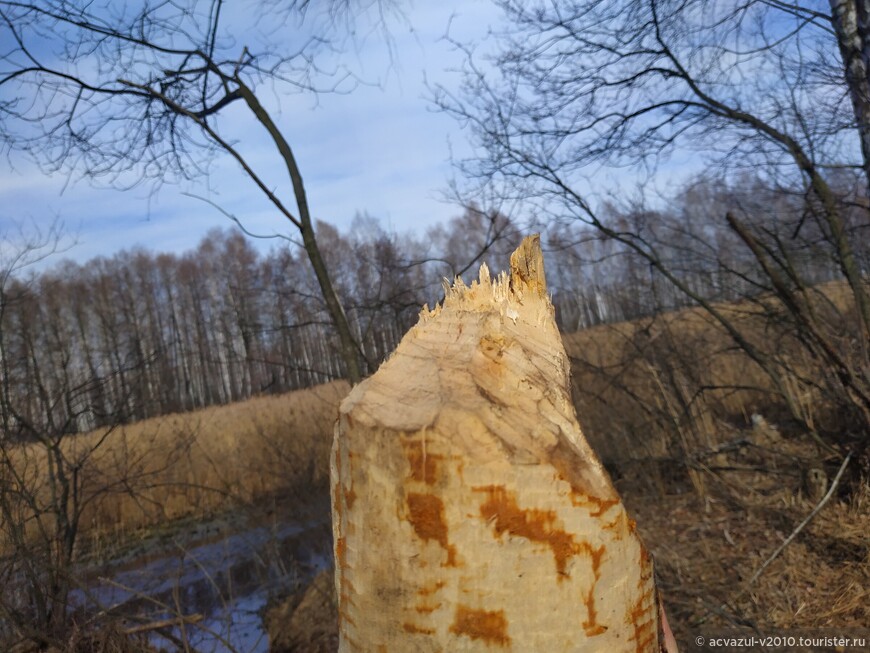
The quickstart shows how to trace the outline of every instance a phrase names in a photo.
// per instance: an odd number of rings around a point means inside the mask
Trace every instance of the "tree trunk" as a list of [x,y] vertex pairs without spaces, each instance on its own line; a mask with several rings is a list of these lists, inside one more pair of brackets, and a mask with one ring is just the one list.
[[384,651],[658,651],[659,632],[652,564],[608,476],[582,435],[569,395],[568,363],[547,294],[539,237],[528,237],[511,258],[511,272],[492,280],[484,264],[479,281],[467,287],[458,279],[439,308],[425,310],[391,357],[374,376],[358,385],[342,403],[331,462],[337,587],[341,652]]
[[832,23],[835,30],[844,68],[844,76],[847,84],[860,139],[864,170],[868,191],[870,193],[870,0],[830,0],[832,15]]
[[266,128],[285,163],[293,187],[294,195],[299,212],[299,218],[293,222],[301,234],[304,248],[311,264],[323,296],[328,312],[339,337],[341,352],[348,380],[352,385],[356,385],[362,378],[358,357],[357,345],[353,337],[345,311],[335,290],[318,245],[308,205],[306,192],[301,173],[292,150],[284,137],[256,96],[240,79],[235,78],[241,95],[260,123]]

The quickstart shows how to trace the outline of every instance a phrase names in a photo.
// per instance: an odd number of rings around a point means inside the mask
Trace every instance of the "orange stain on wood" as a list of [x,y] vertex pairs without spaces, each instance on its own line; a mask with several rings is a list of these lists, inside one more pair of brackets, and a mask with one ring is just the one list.
[[403,629],[406,633],[415,634],[420,634],[431,635],[435,634],[435,630],[428,628],[424,628],[412,623],[406,622],[403,625]]
[[592,637],[603,634],[608,629],[597,622],[597,613],[595,607],[593,594],[594,586],[589,591],[587,595],[584,599],[587,607],[587,618],[582,624],[585,633],[587,637]]
[[332,495],[334,516],[338,523],[342,523],[343,511],[343,507],[341,499],[342,495],[341,476],[342,478],[342,465],[340,452],[335,452],[336,477],[336,481],[334,486]]
[[409,512],[409,520],[414,529],[417,536],[424,540],[436,540],[448,554],[447,566],[455,566],[455,548],[448,543],[448,531],[445,516],[444,505],[441,499],[433,494],[412,493],[407,494],[406,502]]
[[505,647],[509,645],[511,641],[507,633],[508,624],[503,610],[496,611],[476,610],[460,604],[457,608],[453,623],[450,628],[451,633],[467,636],[475,640],[480,640]]
[[517,503],[516,497],[502,486],[484,486],[474,490],[488,493],[488,500],[481,505],[481,516],[494,524],[496,534],[500,536],[506,532],[511,535],[546,544],[551,548],[555,560],[559,581],[567,576],[566,569],[568,560],[573,556],[583,554],[590,559],[594,580],[583,600],[588,615],[582,625],[588,637],[602,634],[607,628],[597,622],[597,611],[595,601],[595,592],[600,575],[600,566],[605,550],[604,544],[594,548],[589,542],[583,541],[577,542],[572,534],[555,527],[556,515],[554,511],[534,509],[521,509]]
[[356,493],[352,486],[348,490],[344,491],[344,496],[346,507],[348,510],[352,509],[354,502],[356,498]]
[[640,551],[639,562],[642,572],[638,582],[639,598],[633,605],[628,616],[629,620],[633,627],[634,631],[630,639],[635,642],[635,649],[637,653],[641,653],[651,650],[658,636],[658,627],[657,602],[654,592],[652,579],[653,573],[652,562],[646,549],[642,547]]
[[515,496],[507,491],[503,486],[484,486],[474,490],[488,493],[488,499],[480,507],[481,516],[494,524],[496,534],[500,536],[506,532],[511,535],[546,544],[552,549],[558,574],[564,577],[568,559],[581,551],[581,547],[574,541],[573,535],[555,527],[556,515],[554,511],[534,509],[522,509],[518,506]]
[[594,549],[587,543],[584,543],[591,557],[593,574],[595,579],[584,599],[584,603],[587,609],[587,618],[582,625],[587,636],[591,637],[599,635],[606,631],[606,628],[597,622],[597,612],[594,593],[600,578],[600,565],[604,550],[604,545]]
[[[343,630],[345,624],[355,625],[348,612],[351,602],[346,575],[347,570],[346,537],[342,535],[336,538],[335,545],[336,571],[341,589],[337,599],[338,605],[339,621]],[[343,497],[346,502],[346,497],[342,491],[341,481],[342,471],[342,464],[340,452],[336,452],[335,459],[337,478],[333,491],[333,504],[334,518],[339,525],[344,523],[343,516],[344,512]]]
[[637,653],[642,653],[649,650],[655,638],[655,624],[650,614],[649,605],[651,598],[651,593],[647,592],[642,595],[632,607],[629,614],[629,618],[634,631],[630,639],[634,641]]
[[402,444],[406,458],[410,466],[411,478],[415,481],[424,483],[428,485],[434,485],[437,479],[439,470],[439,462],[444,459],[442,455],[426,452],[422,439],[420,440],[402,440]]
[[590,509],[589,515],[592,517],[600,517],[608,510],[619,503],[619,498],[607,499],[603,499],[580,492],[571,487],[571,501],[573,506],[578,507],[586,507]]
[[421,588],[417,589],[417,594],[424,596],[429,596],[433,594],[441,589],[445,586],[445,581],[437,581],[433,586],[429,587]]

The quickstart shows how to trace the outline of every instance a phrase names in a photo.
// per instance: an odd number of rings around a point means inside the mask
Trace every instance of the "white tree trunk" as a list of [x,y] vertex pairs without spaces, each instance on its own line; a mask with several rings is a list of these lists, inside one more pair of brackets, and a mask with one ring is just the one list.
[[467,287],[458,279],[440,307],[422,311],[420,319],[376,374],[354,388],[341,407],[332,459],[333,520],[342,652],[514,651],[520,653],[579,651],[659,651],[658,618],[652,564],[610,480],[582,434],[569,395],[568,363],[546,291],[539,238],[528,237],[511,258],[511,272],[492,280],[484,264],[479,281]]

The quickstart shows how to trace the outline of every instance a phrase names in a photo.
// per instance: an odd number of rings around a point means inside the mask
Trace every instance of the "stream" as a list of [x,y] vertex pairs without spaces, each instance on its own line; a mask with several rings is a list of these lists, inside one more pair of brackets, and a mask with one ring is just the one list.
[[[328,504],[297,518],[258,520],[226,518],[199,523],[156,544],[140,547],[136,553],[103,564],[97,569],[87,570],[87,588],[74,592],[73,603],[102,613],[125,616],[128,629],[142,628],[153,644],[171,651],[182,649],[186,644],[199,653],[266,653],[269,644],[262,617],[269,598],[285,596],[307,585],[316,573],[331,564],[331,530]],[[178,615],[197,618],[195,623],[178,624]],[[168,624],[159,629],[145,628],[160,623]]]

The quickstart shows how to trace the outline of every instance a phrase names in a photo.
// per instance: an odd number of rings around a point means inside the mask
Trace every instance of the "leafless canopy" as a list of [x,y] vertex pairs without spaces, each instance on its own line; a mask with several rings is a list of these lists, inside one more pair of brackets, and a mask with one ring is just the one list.
[[[579,221],[624,247],[682,293],[710,311],[741,347],[774,378],[782,375],[782,365],[753,343],[685,280],[678,269],[690,260],[664,256],[662,235],[674,229],[657,223],[654,212],[634,211],[639,222],[607,220],[602,205],[602,175],[615,174],[632,185],[649,181],[665,187],[674,172],[694,164],[728,180],[750,175],[764,187],[801,198],[797,212],[769,211],[764,216],[735,201],[718,215],[696,214],[685,224],[686,255],[708,250],[707,240],[727,231],[749,255],[760,275],[757,290],[777,295],[791,326],[849,406],[870,425],[870,380],[867,375],[870,344],[870,303],[867,286],[868,252],[866,247],[867,199],[870,194],[870,67],[870,5],[860,0],[832,0],[828,3],[767,0],[727,3],[704,0],[537,1],[499,0],[509,26],[489,41],[471,46],[457,43],[467,54],[461,91],[436,88],[435,103],[467,125],[478,147],[478,155],[460,163],[461,171],[476,184],[495,188],[501,196],[527,202],[538,216],[552,220]],[[823,250],[847,282],[854,311],[828,323],[815,312],[808,297],[810,283],[793,265],[797,251],[811,247]],[[746,281],[746,271],[727,270]]]
[[26,150],[49,171],[68,170],[76,174],[110,178],[126,185],[145,179],[163,182],[207,172],[208,156],[235,144],[231,130],[219,120],[229,106],[249,92],[273,92],[279,95],[351,91],[358,81],[349,70],[336,66],[321,67],[320,60],[344,37],[335,25],[378,3],[336,1],[255,4],[244,9],[216,1],[162,1],[138,3],[0,2],[0,30],[2,34],[0,130],[5,148]]
[[590,165],[637,166],[650,170],[678,148],[700,153],[707,162],[738,167],[763,167],[778,180],[795,180],[794,157],[807,157],[806,164],[822,168],[862,167],[849,91],[844,81],[832,17],[817,9],[777,2],[720,3],[703,0],[627,0],[623,2],[517,2],[509,0],[500,3],[510,19],[510,31],[498,35],[499,47],[492,59],[498,76],[469,56],[463,92],[454,95],[441,88],[440,100],[445,108],[470,121],[475,134],[494,156],[472,170],[484,174],[557,181],[573,186]]
[[[0,138],[8,152],[25,151],[49,173],[60,170],[126,187],[148,180],[157,184],[204,175],[217,155],[228,156],[300,236],[338,335],[349,379],[359,380],[359,353],[317,244],[301,170],[292,148],[274,116],[284,95],[302,94],[313,100],[322,92],[350,92],[359,80],[343,66],[322,67],[321,56],[351,37],[347,32],[361,12],[376,12],[367,24],[384,27],[389,3],[376,0],[327,0],[323,2],[259,3],[245,9],[219,1],[167,0],[137,4],[48,1],[40,2],[0,2],[0,38],[5,45],[0,53]],[[248,157],[240,124],[243,110],[264,129],[278,156],[276,169],[285,169],[292,193],[275,186],[265,168]]]

